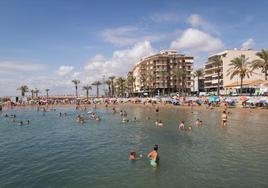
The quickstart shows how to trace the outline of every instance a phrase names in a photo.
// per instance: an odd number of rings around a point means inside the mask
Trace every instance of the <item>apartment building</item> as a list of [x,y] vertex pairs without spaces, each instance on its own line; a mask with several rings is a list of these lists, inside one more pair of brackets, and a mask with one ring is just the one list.
[[[237,84],[239,88],[240,81],[240,77],[236,76],[232,79],[226,74],[228,74],[228,70],[230,67],[229,65],[233,59],[242,55],[243,55],[247,58],[249,58],[248,61],[252,61],[259,58],[256,55],[257,51],[249,50],[238,50],[236,49],[232,50],[226,50],[222,52],[216,54],[209,57],[207,62],[204,67],[204,75],[205,79],[204,83],[205,85],[204,87],[206,92],[215,92],[217,91],[218,81],[218,70],[220,71],[219,72],[220,94],[229,94],[229,90],[228,92],[229,87],[227,86],[237,83]],[[264,78],[263,73],[261,73],[261,70],[255,70],[251,77],[249,78],[245,77],[244,81],[253,80],[259,80]],[[212,61],[213,57],[217,55],[222,59],[222,64],[218,66],[215,62]]]
[[129,72],[128,77],[131,76],[133,79],[133,83],[128,85],[130,91],[132,91],[134,95],[139,95],[143,94],[148,95],[163,95],[168,94],[172,92],[190,92],[192,85],[191,75],[193,68],[193,62],[194,58],[183,54],[179,54],[174,50],[163,50],[158,53],[154,55],[145,58],[141,60],[134,66],[133,70]]

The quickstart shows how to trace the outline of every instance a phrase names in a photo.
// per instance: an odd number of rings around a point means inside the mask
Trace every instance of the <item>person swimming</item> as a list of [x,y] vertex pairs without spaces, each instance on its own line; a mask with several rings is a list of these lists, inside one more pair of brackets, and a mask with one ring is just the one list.
[[160,120],[158,124],[158,127],[163,127],[164,125],[161,120]]
[[137,118],[135,116],[132,120],[132,122],[136,122],[137,120]]
[[183,129],[185,128],[184,121],[182,121],[179,126],[180,131],[181,130],[185,130]]
[[121,122],[124,123],[128,122],[126,118],[127,117],[123,117]]
[[195,123],[196,126],[200,126],[200,120],[198,118]]
[[129,156],[129,160],[136,160],[137,159],[136,154],[136,152],[135,151],[131,151]]
[[154,167],[158,167],[156,166],[159,165],[159,158],[158,149],[158,145],[155,144],[154,148],[153,146],[153,151],[150,152],[147,156],[150,160],[150,165]]
[[98,121],[102,120],[101,119],[100,116],[96,116],[95,120]]
[[192,127],[191,124],[188,128],[188,131],[192,131]]

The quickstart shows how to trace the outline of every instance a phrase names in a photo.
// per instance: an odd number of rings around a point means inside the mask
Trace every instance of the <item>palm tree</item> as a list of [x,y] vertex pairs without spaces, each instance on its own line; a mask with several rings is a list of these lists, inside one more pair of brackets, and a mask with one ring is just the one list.
[[176,78],[177,82],[176,80],[177,84],[176,82],[175,86],[179,85],[179,89],[184,91],[185,87],[184,89],[185,83],[186,71],[181,68],[174,68],[171,72],[171,76]]
[[192,83],[193,81],[193,90],[195,93],[195,79],[196,77],[195,72],[192,72],[191,75],[193,78]]
[[96,86],[97,91],[96,89],[97,94],[96,92],[97,95],[95,96],[99,97],[99,87],[102,83],[100,81],[96,81],[93,83],[91,84],[94,86]]
[[143,72],[141,72],[138,78],[139,81],[142,87],[142,90],[145,91],[146,90],[147,82],[147,78],[145,73]]
[[80,84],[80,80],[78,80],[76,79],[71,81],[74,83],[76,92],[76,97],[78,97],[78,84]]
[[127,86],[128,92],[128,93],[133,94],[134,90],[134,85],[135,77],[134,79],[133,75],[129,75],[127,78],[127,84],[128,88]]
[[51,89],[45,89],[46,93],[47,100],[49,95],[48,94],[48,93],[50,90]]
[[194,72],[194,76],[197,77],[198,86],[197,90],[199,93],[199,80],[201,76],[202,78],[203,74],[203,69],[201,68],[199,69],[198,69]]
[[112,98],[114,95],[114,79],[117,77],[113,76],[110,76],[109,78],[111,81],[111,88]]
[[86,92],[87,101],[89,98],[89,90],[92,90],[92,87],[89,85],[85,85],[84,87],[83,85],[83,90],[87,91]]
[[108,79],[108,80],[105,81],[105,83],[108,87],[108,97],[112,96],[111,95],[111,87],[112,81]]
[[268,78],[268,50],[261,49],[263,50],[261,52],[257,52],[256,55],[261,59],[257,59],[253,61],[251,66],[252,70],[258,69],[261,68],[263,73],[265,74],[265,80],[267,80]]
[[117,95],[121,97],[123,97],[125,94],[126,84],[125,86],[126,80],[126,79],[122,77],[118,77],[116,81],[117,89]]
[[220,73],[222,72],[222,68],[221,67],[223,64],[223,62],[220,56],[218,55],[214,56],[209,60],[215,65],[216,69],[215,70],[217,74],[218,79],[217,86],[217,94],[219,97],[220,91]]
[[32,100],[34,97],[35,90],[31,89],[33,90],[30,90],[30,91],[32,95]]
[[29,90],[28,86],[27,85],[23,85],[21,86],[16,90],[20,90],[21,92],[21,96],[24,97],[25,96],[25,92],[26,94]]
[[38,93],[39,95],[40,89],[39,91],[36,87],[34,91],[34,92],[36,96],[37,99],[38,97]]
[[243,55],[242,55],[238,57],[233,59],[229,65],[230,67],[227,72],[228,72],[227,76],[231,75],[230,76],[230,80],[231,79],[235,76],[239,76],[240,78],[240,93],[242,96],[243,80],[246,77],[250,78],[249,77],[251,76],[252,72],[249,67],[250,63],[247,58]]
[[165,93],[165,88],[167,88],[166,85],[167,87],[167,82],[169,77],[169,73],[166,71],[162,71],[160,72],[161,78],[161,79],[163,82],[163,91],[162,89],[163,96]]

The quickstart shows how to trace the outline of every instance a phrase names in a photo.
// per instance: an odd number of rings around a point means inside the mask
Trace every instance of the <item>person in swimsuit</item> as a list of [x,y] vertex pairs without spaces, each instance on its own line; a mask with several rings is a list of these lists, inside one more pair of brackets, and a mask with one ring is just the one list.
[[159,163],[159,158],[158,149],[158,145],[155,145],[153,149],[154,150],[150,152],[147,156],[150,160],[150,162],[151,166],[156,167],[157,167],[157,166]]
[[225,126],[227,125],[227,116],[226,111],[223,111],[221,118],[222,118],[222,125]]

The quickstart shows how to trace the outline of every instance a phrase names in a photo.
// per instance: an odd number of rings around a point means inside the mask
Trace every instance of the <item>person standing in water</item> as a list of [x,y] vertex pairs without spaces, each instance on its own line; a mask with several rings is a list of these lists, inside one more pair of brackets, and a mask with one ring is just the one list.
[[156,166],[159,165],[159,158],[158,149],[158,145],[155,144],[154,148],[153,149],[147,156],[150,160],[150,165],[154,167],[158,167]]
[[222,120],[222,126],[226,126],[227,124],[227,116],[226,111],[223,111],[221,118]]

